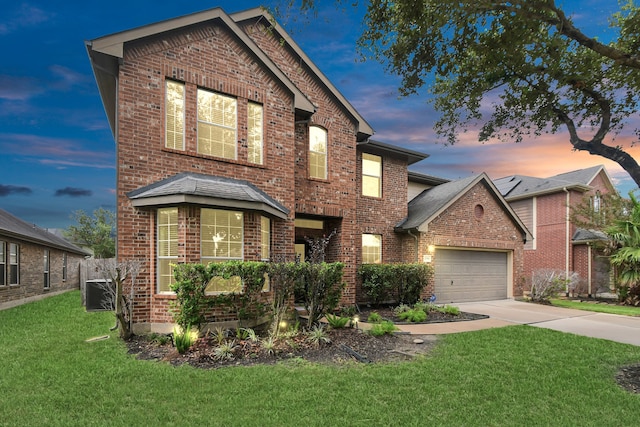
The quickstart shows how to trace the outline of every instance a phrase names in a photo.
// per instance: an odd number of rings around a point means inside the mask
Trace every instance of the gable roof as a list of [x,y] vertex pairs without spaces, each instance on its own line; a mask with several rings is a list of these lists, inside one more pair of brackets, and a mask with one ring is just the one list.
[[119,63],[122,59],[124,54],[124,47],[126,43],[209,21],[216,21],[225,25],[249,50],[256,60],[260,61],[294,96],[294,108],[308,114],[315,113],[315,107],[311,102],[297,87],[250,38],[220,7],[212,9],[183,16],[135,28],[85,42],[86,47],[108,119],[114,136],[115,134],[117,99],[117,80]]
[[494,180],[494,183],[502,195],[506,199],[510,201],[527,198],[543,194],[555,193],[569,189],[585,192],[591,189],[591,184],[595,177],[603,170],[610,182],[611,181],[603,165],[573,171],[560,174],[546,178],[542,178],[520,175],[514,175]]
[[281,37],[309,67],[322,83],[343,106],[358,122],[358,140],[361,141],[374,134],[374,130],[342,94],[331,82],[304,52],[300,47],[264,8],[259,7],[231,14],[231,18],[236,22],[251,20],[263,17],[268,19],[273,28],[273,31],[278,33]]
[[28,223],[12,215],[4,210],[0,209],[0,235],[4,235],[21,240],[40,245],[88,256],[90,253],[74,245],[68,241],[33,224]]
[[245,210],[257,210],[282,219],[286,219],[289,213],[288,209],[254,185],[246,181],[194,173],[181,173],[127,193],[128,197],[132,200],[132,205],[136,207],[171,205],[186,203],[207,206],[233,208]]
[[312,115],[317,109],[306,96],[253,41],[239,26],[238,22],[254,19],[264,18],[282,38],[305,62],[317,77],[358,123],[358,140],[362,140],[374,134],[373,129],[329,80],[266,10],[262,8],[255,8],[229,15],[220,8],[214,8],[116,33],[85,42],[86,48],[112,132],[115,137],[117,98],[117,80],[119,63],[123,57],[124,47],[126,43],[209,21],[216,21],[225,25],[239,41],[245,45],[256,60],[262,63],[268,71],[294,95],[294,109],[306,115]]
[[423,232],[427,231],[429,223],[451,206],[469,190],[479,183],[484,183],[493,194],[497,202],[509,215],[522,231],[524,236],[525,241],[533,238],[524,224],[509,205],[500,194],[498,190],[486,174],[484,173],[477,175],[454,181],[446,182],[424,191],[409,202],[407,218],[395,226],[397,231],[415,230]]

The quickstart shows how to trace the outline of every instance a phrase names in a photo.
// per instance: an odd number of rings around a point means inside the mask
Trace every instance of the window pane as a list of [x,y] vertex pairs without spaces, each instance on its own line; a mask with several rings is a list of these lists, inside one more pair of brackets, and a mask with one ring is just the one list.
[[363,153],[362,156],[362,194],[366,196],[377,197],[381,197],[382,166],[382,158],[379,156]]
[[6,244],[4,241],[0,241],[0,286],[6,286],[7,282],[6,281]]
[[221,277],[215,277],[211,279],[207,286],[205,290],[206,293],[241,293],[243,289],[241,278],[238,276],[234,276],[229,279],[225,279]]
[[237,153],[236,154],[237,104],[236,99],[226,96],[202,90],[198,90],[197,98],[198,102],[198,152],[204,154],[231,159],[236,159]]
[[14,243],[9,243],[9,285],[15,285],[19,284],[19,246]]
[[165,118],[166,126],[165,145],[166,147],[180,150],[184,149],[185,92],[184,85],[176,82],[166,81],[166,89]]
[[261,219],[261,260],[269,260],[270,256],[270,237],[271,233],[270,228],[270,222],[269,218],[262,216]]
[[362,263],[381,263],[381,248],[382,238],[380,235],[366,234],[362,234]]
[[314,178],[327,179],[327,132],[323,129],[315,126],[309,127],[309,169],[310,177]]
[[211,259],[243,259],[243,216],[241,212],[210,209],[201,209],[201,257],[206,260]]
[[157,215],[157,244],[158,292],[170,292],[170,284],[174,283],[173,270],[170,264],[176,263],[178,252],[178,208],[165,208],[158,210]]
[[260,104],[248,103],[248,161],[252,163],[259,164],[263,164],[263,108]]

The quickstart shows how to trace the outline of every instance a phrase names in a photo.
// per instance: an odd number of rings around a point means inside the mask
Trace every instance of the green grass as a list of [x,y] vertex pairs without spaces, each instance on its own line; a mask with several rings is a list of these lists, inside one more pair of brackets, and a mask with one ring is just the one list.
[[551,301],[552,305],[559,307],[583,310],[588,311],[630,316],[640,316],[640,307],[628,306],[622,306],[607,304],[599,304],[588,302],[584,302],[560,299],[552,299]]
[[113,321],[111,313],[85,313],[80,304],[80,292],[73,292],[0,312],[0,426],[147,426],[151,425],[266,426],[406,426],[429,425],[463,426],[546,426],[550,425],[615,426],[640,425],[640,395],[628,393],[616,385],[614,375],[621,365],[640,363],[640,347],[572,335],[523,325],[443,336],[432,356],[408,363],[385,365],[350,365],[338,367],[293,363],[271,366],[237,367],[206,371],[187,367],[175,368],[163,363],[140,361],[127,354],[124,344],[115,339],[86,343],[87,338],[108,334]]

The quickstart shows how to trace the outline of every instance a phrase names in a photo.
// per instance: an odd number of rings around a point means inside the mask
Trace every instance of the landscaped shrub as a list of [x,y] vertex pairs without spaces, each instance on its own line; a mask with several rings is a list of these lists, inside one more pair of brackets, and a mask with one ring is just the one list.
[[205,321],[205,314],[209,303],[205,294],[205,290],[210,279],[210,274],[206,266],[199,264],[179,264],[174,266],[174,271],[175,283],[171,285],[171,289],[176,295],[176,300],[170,302],[171,310],[174,320],[183,331],[189,330],[193,325],[198,330]]
[[369,323],[381,323],[383,319],[382,318],[380,314],[376,312],[373,312],[368,316],[367,321]]
[[308,315],[307,329],[317,324],[321,317],[337,307],[341,297],[343,289],[345,285],[342,280],[344,264],[339,262],[335,263],[317,263],[302,262],[297,265],[298,275],[297,286],[298,284],[298,294],[302,296],[304,306]]
[[345,328],[347,324],[351,321],[351,317],[342,317],[337,315],[327,314],[326,313],[325,317],[328,323],[331,328],[338,329]]
[[563,271],[554,269],[538,269],[533,272],[532,279],[532,284],[530,294],[531,300],[535,302],[547,302],[552,298],[556,297],[560,292],[564,291],[573,280],[577,280],[577,273],[571,273],[568,279]]
[[416,323],[423,322],[427,319],[427,314],[425,311],[418,309],[410,309],[399,314],[398,317],[402,320],[406,320],[410,322]]
[[270,289],[273,295],[272,306],[272,313],[271,334],[278,336],[291,307],[291,300],[294,294],[296,285],[297,263],[291,262],[271,262],[269,268],[269,277]]
[[387,334],[391,334],[399,329],[392,322],[388,321],[381,321],[383,322],[373,324],[368,332],[374,336],[381,336]]
[[379,304],[385,302],[392,302],[408,304],[415,304],[420,298],[421,292],[426,288],[432,276],[433,268],[430,264],[415,263],[413,264],[362,264],[358,270],[358,274],[362,282],[362,288],[369,302],[373,304]]

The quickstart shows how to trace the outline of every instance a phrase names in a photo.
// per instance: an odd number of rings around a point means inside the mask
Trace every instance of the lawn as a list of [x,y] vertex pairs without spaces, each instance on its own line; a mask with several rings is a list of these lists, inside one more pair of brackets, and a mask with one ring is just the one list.
[[552,305],[559,307],[583,310],[588,311],[612,314],[631,316],[640,316],[640,307],[615,305],[609,304],[600,304],[593,302],[585,302],[561,299],[551,299]]
[[274,366],[237,367],[206,371],[185,366],[176,368],[164,363],[139,361],[127,354],[124,344],[115,339],[86,343],[87,338],[108,334],[113,321],[111,313],[86,313],[80,305],[80,294],[77,291],[0,312],[0,396],[0,425],[13,426],[125,426],[173,425],[248,426],[402,426],[435,425],[457,426],[640,425],[640,395],[628,393],[615,384],[615,374],[619,366],[640,363],[640,347],[572,335],[525,325],[443,336],[433,355],[415,362],[387,365],[352,365],[336,367],[291,363]]

